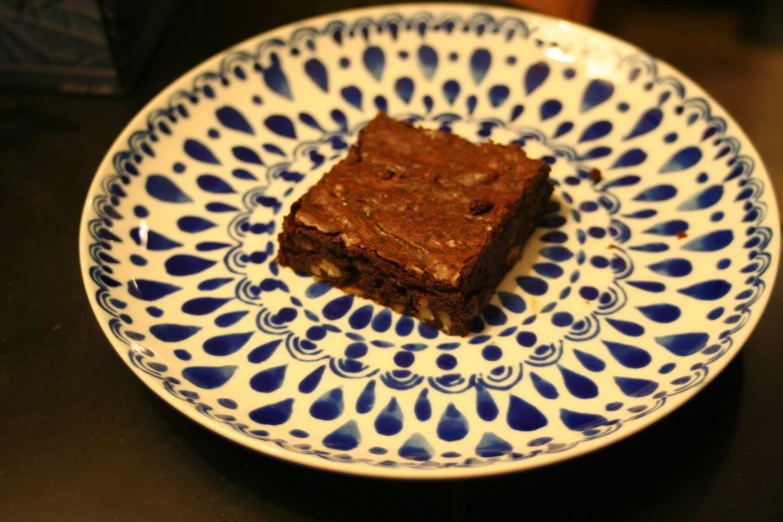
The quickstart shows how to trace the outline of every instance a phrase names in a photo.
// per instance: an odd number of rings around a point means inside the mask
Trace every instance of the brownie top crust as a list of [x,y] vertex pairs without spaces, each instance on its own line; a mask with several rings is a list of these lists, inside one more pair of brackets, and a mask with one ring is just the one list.
[[502,232],[500,228],[517,212],[524,199],[537,191],[541,183],[547,183],[549,167],[544,161],[529,159],[519,145],[473,144],[448,132],[421,129],[379,113],[359,134],[358,141],[350,150],[347,158],[331,169],[300,201],[294,217],[297,223],[334,236],[350,250],[357,248],[371,251],[420,278],[429,279],[438,286],[458,288],[484,248]]

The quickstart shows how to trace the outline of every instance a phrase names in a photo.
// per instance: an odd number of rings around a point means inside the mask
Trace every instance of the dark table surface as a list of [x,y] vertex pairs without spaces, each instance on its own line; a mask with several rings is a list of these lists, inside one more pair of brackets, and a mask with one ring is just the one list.
[[[471,481],[432,483],[403,483],[354,478],[305,469],[259,455],[228,442],[175,412],[141,383],[113,351],[92,315],[83,289],[78,264],[77,237],[83,200],[99,161],[125,123],[160,89],[203,59],[246,37],[307,16],[370,3],[355,0],[219,2],[184,1],[132,95],[119,99],[78,98],[44,94],[0,92],[0,286],[0,521],[295,521],[476,520],[783,521],[783,391],[780,310],[783,305],[783,284],[773,291],[767,312],[742,352],[717,379],[689,403],[653,427],[607,449],[560,465],[514,475]],[[783,150],[774,134],[782,113],[783,49],[756,47],[738,40],[733,13],[717,9],[694,11],[615,2],[596,18],[596,26],[640,45],[683,70],[716,96],[746,129],[782,189]]]

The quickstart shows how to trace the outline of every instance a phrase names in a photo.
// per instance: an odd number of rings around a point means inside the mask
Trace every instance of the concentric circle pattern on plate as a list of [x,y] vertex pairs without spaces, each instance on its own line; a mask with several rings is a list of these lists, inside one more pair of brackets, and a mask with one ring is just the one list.
[[[761,313],[778,260],[777,212],[764,168],[741,131],[708,96],[675,71],[627,45],[586,29],[517,11],[461,6],[402,6],[349,12],[313,19],[260,36],[206,62],[176,82],[139,114],[117,141],[98,172],[83,217],[81,252],[85,281],[96,315],[116,349],[146,383],[175,407],[213,430],[249,447],[296,462],[350,473],[420,478],[464,476],[524,469],[576,455],[616,440],[653,422],[694,394],[736,354]],[[551,164],[556,195],[518,265],[507,275],[470,338],[450,337],[416,321],[275,265],[276,236],[290,205],[343,156],[359,130],[379,109],[428,127],[450,130],[474,141],[514,142]]]

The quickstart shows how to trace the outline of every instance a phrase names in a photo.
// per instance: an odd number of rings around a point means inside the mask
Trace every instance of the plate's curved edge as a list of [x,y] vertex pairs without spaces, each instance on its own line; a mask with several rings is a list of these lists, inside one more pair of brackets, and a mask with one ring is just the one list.
[[[507,462],[493,466],[431,469],[403,467],[348,466],[342,463],[290,451],[284,452],[268,443],[255,445],[218,419],[208,418],[195,408],[186,407],[182,401],[158,388],[164,382],[148,375],[126,360],[126,364],[157,394],[176,409],[198,423],[243,446],[291,462],[330,471],[380,478],[433,479],[478,477],[536,468],[576,457],[607,446],[632,435],[651,425],[678,408],[712,381],[736,356],[763,315],[776,280],[781,244],[777,234],[773,234],[766,250],[774,253],[767,271],[773,275],[754,307],[757,311],[743,326],[742,338],[698,386],[688,389],[689,393],[669,396],[667,408],[660,408],[646,416],[643,422],[631,423],[623,430],[614,433],[612,437],[584,440],[564,452],[539,454],[537,459]],[[464,4],[400,4],[349,10],[310,18],[283,26],[250,38],[204,61],[179,77],[145,105],[121,132],[100,164],[91,185],[80,222],[79,249],[83,280],[90,304],[104,332],[119,355],[125,360],[126,346],[116,339],[108,323],[100,320],[100,307],[90,296],[95,289],[91,287],[89,246],[92,240],[87,232],[90,219],[96,216],[91,205],[106,177],[99,174],[110,171],[117,151],[129,144],[137,128],[143,128],[151,116],[171,109],[174,96],[186,94],[185,89],[196,83],[210,68],[224,61],[233,51],[291,32],[294,28],[317,22],[324,26],[330,21],[346,19],[354,20],[393,11],[401,13],[476,14],[482,13],[516,18],[525,17],[525,21],[556,23],[561,27],[570,27],[600,41],[608,42],[629,53],[646,54],[635,46],[597,30],[546,16],[509,8]],[[767,171],[756,149],[743,130],[722,106],[679,70],[662,61],[650,57],[651,62],[660,70],[676,77],[694,97],[703,99],[714,113],[720,114],[742,139],[742,145],[756,161],[755,176],[761,175],[770,194],[766,217],[769,222],[779,223],[777,203]]]

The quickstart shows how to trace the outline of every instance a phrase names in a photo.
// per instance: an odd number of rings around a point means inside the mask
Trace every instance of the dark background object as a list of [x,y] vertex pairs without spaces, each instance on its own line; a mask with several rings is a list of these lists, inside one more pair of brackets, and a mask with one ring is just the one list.
[[[455,522],[504,520],[601,521],[779,522],[783,517],[783,447],[780,443],[783,420],[783,352],[780,348],[780,311],[783,307],[783,283],[770,290],[769,308],[741,353],[717,379],[685,406],[641,433],[597,453],[544,469],[484,480],[432,484],[389,482],[333,475],[287,464],[238,447],[179,415],[139,381],[113,351],[88,306],[78,267],[77,237],[82,206],[97,165],[123,126],[154,94],[198,62],[249,36],[304,17],[378,2],[359,0],[279,1],[229,1],[189,0],[181,5],[131,95],[126,98],[63,97],[55,94],[0,92],[0,498],[0,519],[4,522],[71,522],[358,521]],[[742,125],[759,150],[778,188],[783,187],[783,152],[778,136],[783,105],[783,51],[752,45],[739,39],[740,16],[729,6],[698,7],[630,1],[610,2],[610,13],[602,13],[601,0],[594,25],[638,45],[678,67],[711,92]]]
[[[766,44],[783,44],[783,1],[779,0],[636,0],[636,3],[642,3],[652,8],[675,5],[681,7],[698,7],[702,12],[716,9],[725,10],[730,8],[738,19],[742,19],[742,36],[749,41]],[[605,14],[617,8],[624,0],[507,0],[509,3],[528,8],[584,24],[591,24],[597,12]],[[659,28],[665,32],[666,25]]]
[[777,0],[750,0],[744,8],[745,14],[743,29],[743,34],[750,40],[770,44],[783,44],[783,1]]
[[122,93],[130,88],[153,47],[176,4],[176,0],[0,0],[0,87],[13,87],[60,91],[75,94],[108,95]]

